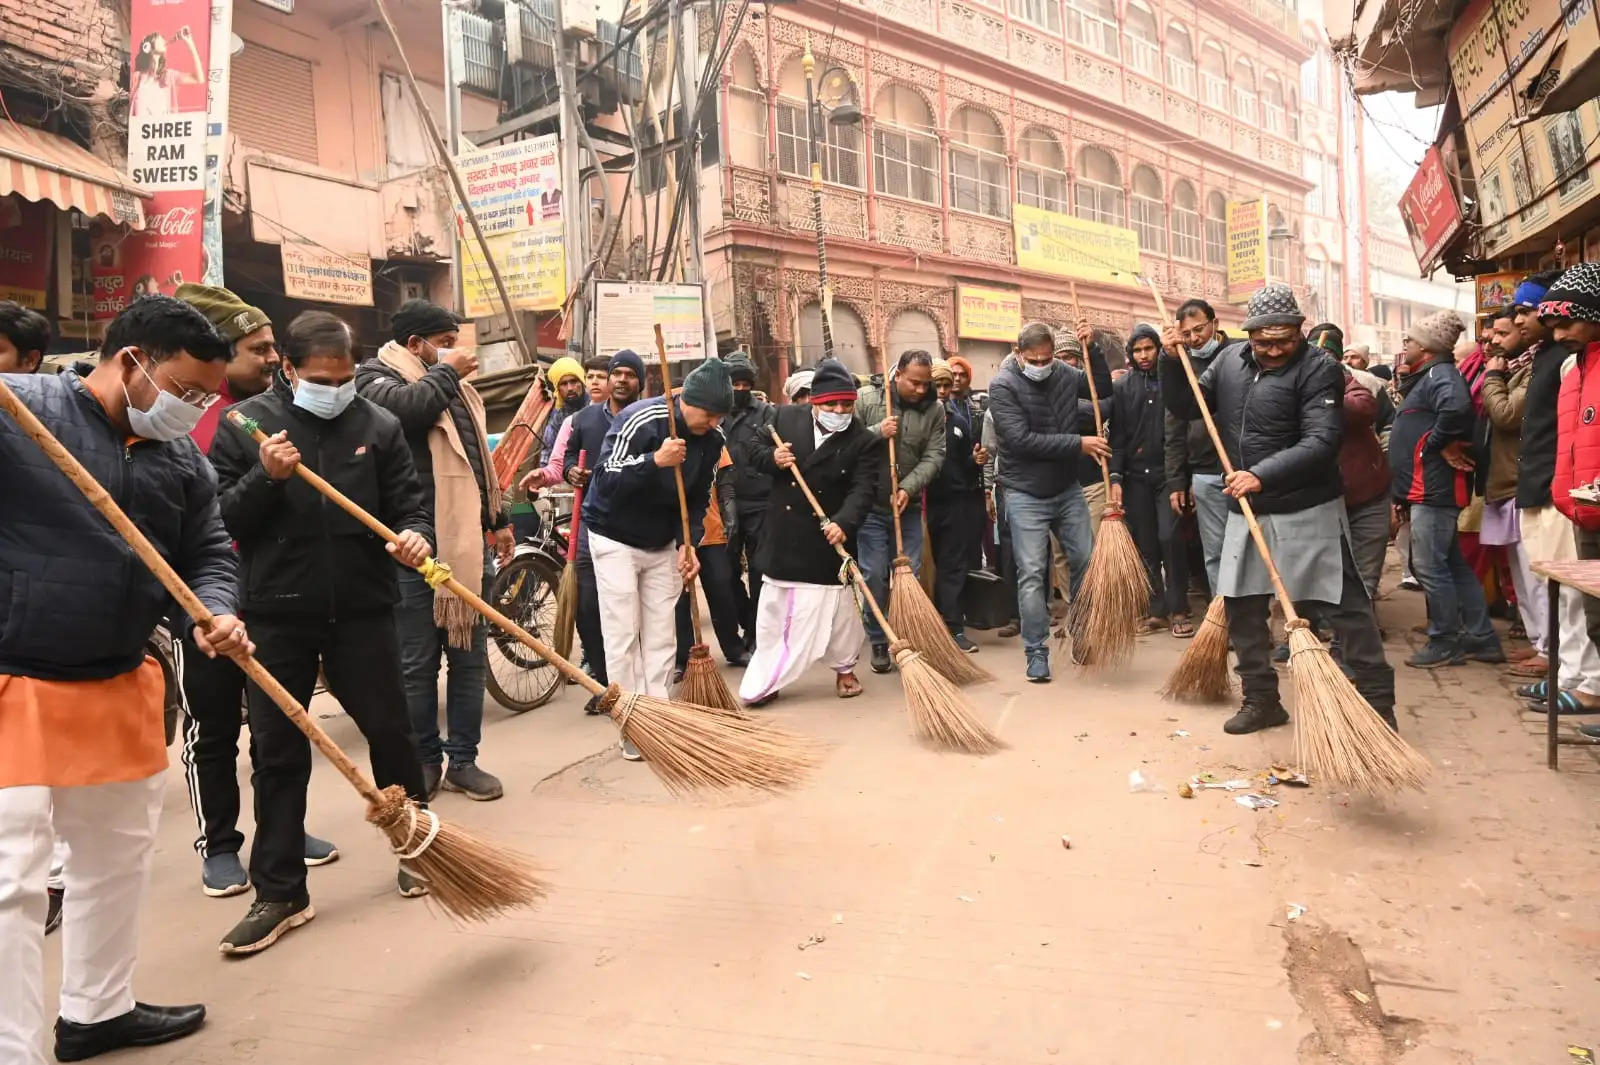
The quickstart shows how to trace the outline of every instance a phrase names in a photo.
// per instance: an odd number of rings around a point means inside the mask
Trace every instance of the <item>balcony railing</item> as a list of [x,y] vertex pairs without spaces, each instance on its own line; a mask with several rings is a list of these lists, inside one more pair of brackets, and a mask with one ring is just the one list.
[[1138,72],[1151,77],[1155,77],[1160,66],[1160,52],[1157,44],[1129,33],[1125,35],[1127,49],[1126,60],[1129,67]]
[[1226,80],[1209,74],[1201,73],[1199,77],[1202,93],[1202,97],[1205,104],[1218,110],[1227,110],[1228,86]]
[[1193,96],[1195,92],[1196,78],[1195,64],[1169,55],[1166,64],[1168,86],[1183,96]]
[[1116,22],[1078,9],[1069,4],[1066,9],[1067,21],[1067,32],[1069,39],[1089,50],[1096,52],[1111,58],[1119,58],[1119,28]]

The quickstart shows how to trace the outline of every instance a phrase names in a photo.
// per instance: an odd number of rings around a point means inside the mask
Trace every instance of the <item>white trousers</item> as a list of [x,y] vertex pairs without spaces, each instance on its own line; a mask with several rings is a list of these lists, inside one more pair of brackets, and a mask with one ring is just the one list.
[[741,681],[739,697],[746,701],[758,700],[794,682],[812,663],[825,662],[836,674],[854,671],[866,633],[849,587],[774,580],[769,577],[763,580],[758,607],[756,649]]
[[[1589,638],[1583,606],[1583,594],[1574,589],[1562,586],[1560,602],[1559,674],[1561,687],[1567,690],[1575,689],[1591,695],[1600,695],[1600,653]],[[1519,568],[1534,561],[1572,561],[1577,559],[1576,534],[1573,524],[1553,506],[1520,510],[1522,541],[1516,559]],[[1529,584],[1529,600],[1535,604],[1540,620],[1539,632],[1541,640],[1533,645],[1547,656],[1551,653],[1549,633],[1545,632],[1548,613],[1547,585],[1544,579],[1532,573],[1531,567],[1525,576]],[[1520,583],[1517,588],[1519,599],[1523,593]]]
[[611,540],[591,530],[588,534],[590,554],[593,562],[609,681],[626,691],[665,698],[670,696],[670,678],[676,654],[675,606],[684,586],[677,568],[678,550],[674,545],[655,551],[639,549]]
[[132,977],[136,954],[139,910],[148,877],[164,787],[164,772],[139,781],[80,787],[31,786],[0,788],[0,982],[0,1061],[8,1065],[46,1065],[43,1050],[49,1020],[45,1011],[43,946],[47,880],[58,837],[66,848],[60,1016],[84,1025],[111,1019],[133,1009]]

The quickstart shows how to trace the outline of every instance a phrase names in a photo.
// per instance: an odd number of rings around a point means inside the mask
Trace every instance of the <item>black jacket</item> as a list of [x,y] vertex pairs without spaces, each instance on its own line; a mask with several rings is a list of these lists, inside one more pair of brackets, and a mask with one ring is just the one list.
[[[297,476],[274,482],[260,463],[257,443],[230,427],[222,427],[213,441],[210,456],[221,485],[221,510],[228,531],[238,543],[243,572],[242,611],[248,617],[301,617],[335,621],[387,612],[398,602],[398,564],[388,553],[383,541]],[[327,421],[293,405],[291,389],[280,373],[269,391],[236,404],[235,411],[255,420],[267,435],[286,429],[304,464],[396,532],[417,531],[432,545],[435,539],[418,474],[397,418],[359,395],[339,417]]]
[[[589,485],[583,499],[582,523],[590,532],[638,549],[657,550],[682,541],[682,521],[673,469],[655,465],[653,454],[669,436],[665,399],[659,396],[635,402],[617,414],[605,436]],[[687,443],[687,456],[681,468],[692,529],[699,527],[710,500],[713,482],[725,443],[719,429],[698,436],[691,433],[677,403],[673,403],[678,433]]]
[[947,402],[945,406],[945,423],[946,441],[944,462],[939,472],[926,490],[926,498],[929,506],[948,505],[971,505],[982,486],[982,469],[974,460],[974,451],[978,443],[976,432],[968,415],[961,405]]
[[1472,441],[1475,429],[1474,407],[1466,383],[1453,360],[1447,356],[1432,359],[1417,371],[1404,377],[1400,385],[1402,400],[1391,430],[1389,446],[1393,498],[1398,502],[1463,508],[1470,502],[1472,474],[1452,468],[1442,455],[1443,447],[1458,441]]
[[[1217,356],[1200,379],[1200,386],[1234,469],[1252,472],[1261,482],[1262,490],[1249,498],[1257,514],[1292,513],[1342,497],[1343,487],[1337,461],[1342,438],[1343,372],[1338,364],[1303,343],[1284,365],[1267,371],[1259,366],[1248,343],[1232,346]],[[1182,369],[1171,356],[1164,353],[1159,364],[1163,395],[1168,411],[1185,420],[1200,419],[1200,410]],[[1229,497],[1230,510],[1239,510],[1237,501]]]
[[1135,339],[1148,335],[1156,338],[1159,350],[1159,338],[1150,326],[1136,326],[1129,341],[1130,352],[1127,373],[1114,384],[1109,436],[1112,452],[1108,465],[1113,481],[1130,480],[1160,487],[1165,481],[1164,428],[1165,410],[1161,398],[1158,363],[1153,364],[1149,372],[1141,371],[1131,357],[1131,347]]
[[754,466],[749,457],[752,446],[772,447],[768,429],[773,425],[777,407],[751,395],[750,406],[743,410],[735,409],[724,420],[721,426],[734,467],[733,484],[737,508],[747,512],[758,511],[766,507],[772,488],[772,478]]
[[[1081,434],[1094,432],[1093,408],[1088,398],[1087,378],[1084,372],[1059,361],[1044,382],[1034,382],[1024,375],[1018,358],[1009,355],[989,387],[989,416],[993,421],[1001,453],[999,480],[1004,489],[1040,498],[1053,497],[1080,483],[1077,461],[1081,455]],[[1103,361],[1090,359],[1103,404],[1110,402],[1112,382]]]
[[[147,638],[172,608],[169,595],[126,543],[9,416],[0,413],[0,674],[58,680],[104,679],[126,673],[142,663]],[[127,442],[75,372],[5,376],[5,383],[97,480],[210,610],[219,615],[236,613],[236,562],[217,508],[215,476],[191,440]]]
[[[1201,418],[1186,420],[1169,413],[1164,418],[1165,464],[1168,493],[1189,491],[1193,474],[1219,474],[1222,470],[1220,459]],[[1188,350],[1187,356],[1197,378],[1201,377],[1218,356],[1230,346],[1249,345],[1247,340],[1231,345],[1225,333],[1218,329],[1219,347],[1208,356],[1199,356]],[[1183,387],[1188,387],[1181,366],[1168,364],[1172,373]],[[1163,391],[1168,386],[1163,381]]]
[[407,382],[395,371],[375,358],[358,365],[356,380],[359,394],[397,417],[410,449],[428,513],[433,516],[435,489],[428,438],[441,413],[448,409],[477,482],[483,528],[493,530],[509,525],[508,514],[489,514],[486,478],[495,474],[484,469],[483,448],[476,426],[459,393],[460,377],[452,367],[442,361],[431,366],[418,382]]
[[[887,455],[880,439],[855,418],[847,428],[827,437],[820,448],[816,447],[813,415],[807,405],[786,405],[775,410],[775,428],[795,454],[798,468],[828,516],[846,532],[846,550],[855,555],[857,531],[872,507],[878,486],[887,478]],[[772,477],[773,487],[758,550],[757,565],[765,577],[821,585],[839,585],[841,560],[822,535],[816,514],[790,471],[779,471],[773,460],[775,445],[769,435],[764,447],[755,441],[748,450],[752,463]]]
[[1551,486],[1555,469],[1557,437],[1557,401],[1561,383],[1561,367],[1569,352],[1552,340],[1539,346],[1534,356],[1525,400],[1516,499],[1518,508],[1534,508],[1552,505]]
[[[1105,349],[1109,342],[1097,336],[1092,341],[1088,351],[1088,362],[1099,400],[1100,415],[1103,422],[1109,422],[1112,412],[1115,382],[1110,373],[1110,361],[1106,358]],[[1098,461],[1081,452],[1075,465],[1079,484],[1085,488],[1102,483],[1103,477]],[[1092,406],[1086,401],[1089,393],[1086,377],[1079,405],[1086,414],[1080,425],[1082,433],[1093,433],[1095,429]]]

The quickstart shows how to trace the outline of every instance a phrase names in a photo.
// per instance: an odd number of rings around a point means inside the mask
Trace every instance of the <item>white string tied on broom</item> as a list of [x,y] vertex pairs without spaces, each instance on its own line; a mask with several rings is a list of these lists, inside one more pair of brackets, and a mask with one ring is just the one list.
[[626,725],[637,704],[639,697],[637,693],[630,692],[621,698],[621,708],[615,719],[619,732],[626,737]]
[[391,845],[392,852],[398,855],[402,861],[415,859],[428,849],[440,832],[441,822],[437,815],[430,810],[420,808],[411,803],[407,808],[410,819],[406,840],[408,844],[414,835],[418,826],[419,815],[428,817],[430,826],[421,842],[414,849],[407,851],[398,846]]

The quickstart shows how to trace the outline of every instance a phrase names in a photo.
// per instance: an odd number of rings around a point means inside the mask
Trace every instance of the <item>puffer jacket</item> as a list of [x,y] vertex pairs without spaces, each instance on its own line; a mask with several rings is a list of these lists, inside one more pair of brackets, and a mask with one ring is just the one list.
[[1600,417],[1595,416],[1600,407],[1600,342],[1594,342],[1580,355],[1571,355],[1562,363],[1557,412],[1558,436],[1551,492],[1556,509],[1586,532],[1600,530],[1600,507],[1576,503],[1570,495],[1573,488],[1591,484],[1600,478]]
[[778,408],[752,394],[749,406],[743,410],[735,409],[722,421],[721,429],[727,442],[728,451],[734,462],[733,487],[736,503],[739,509],[748,513],[763,510],[767,505],[773,486],[773,478],[756,466],[750,457],[753,448],[771,447],[770,432]]
[[1489,460],[1480,490],[1487,502],[1498,503],[1516,496],[1518,484],[1523,417],[1532,368],[1531,364],[1513,373],[1501,370],[1487,371],[1482,394],[1483,404],[1491,426]]
[[[8,416],[0,415],[0,612],[0,674],[55,680],[101,680],[134,670],[145,657],[145,643],[159,622],[174,611],[169,595],[122,538]],[[88,470],[214,614],[236,614],[237,563],[218,510],[216,476],[188,436],[169,442],[125,440],[81,378],[71,370],[55,375],[6,375],[4,382]]]
[[1164,431],[1165,412],[1160,391],[1159,363],[1153,364],[1148,372],[1140,369],[1131,356],[1134,342],[1143,337],[1155,340],[1159,353],[1160,339],[1153,327],[1142,323],[1135,326],[1127,342],[1128,372],[1114,384],[1109,436],[1113,452],[1108,465],[1112,481],[1131,480],[1142,484],[1161,485],[1165,480]]
[[1406,377],[1400,385],[1401,403],[1391,430],[1389,445],[1393,496],[1397,502],[1461,508],[1471,503],[1471,474],[1449,465],[1442,450],[1456,441],[1472,442],[1475,428],[1475,413],[1467,385],[1455,363],[1447,355],[1430,359]]
[[[1168,493],[1189,491],[1193,474],[1221,474],[1222,467],[1208,432],[1201,419],[1185,420],[1168,413],[1164,419],[1165,461]],[[1203,356],[1186,349],[1186,355],[1197,378],[1202,376],[1219,355],[1232,344],[1242,343],[1247,345],[1247,341],[1232,342],[1220,328],[1216,334],[1220,346],[1209,355]],[[1188,385],[1180,367],[1175,365],[1170,368],[1178,375],[1180,384]]]
[[[1095,433],[1093,412],[1085,373],[1058,360],[1044,381],[1035,382],[1026,376],[1016,355],[1009,355],[991,382],[989,417],[993,423],[1000,456],[998,480],[1002,488],[1038,498],[1051,498],[1080,483],[1078,460],[1082,455],[1082,435]],[[1105,405],[1112,399],[1111,377],[1102,360],[1090,361],[1096,373],[1096,387]]]
[[[896,394],[892,410],[900,423],[894,445],[899,488],[905,491],[914,504],[938,474],[944,462],[946,447],[945,410],[934,394],[931,387],[921,407],[906,406]],[[856,419],[882,439],[877,429],[886,417],[884,389],[893,386],[892,378],[887,385],[872,385],[860,390],[855,410]],[[880,515],[888,512],[892,485],[885,469],[885,475],[878,487],[878,495],[874,508]]]
[[[1261,481],[1262,490],[1249,498],[1257,514],[1293,513],[1342,497],[1343,489],[1337,463],[1342,434],[1343,373],[1335,362],[1303,343],[1281,366],[1265,370],[1257,362],[1249,344],[1234,345],[1217,355],[1198,382],[1234,469],[1251,472]],[[1186,421],[1200,418],[1200,409],[1182,369],[1169,354],[1162,355],[1160,372],[1164,400],[1169,412]],[[1238,510],[1238,501],[1229,497],[1229,509]]]
[[1375,431],[1380,405],[1375,394],[1347,368],[1343,368],[1346,378],[1343,405],[1343,429],[1339,457],[1339,464],[1347,507],[1359,507],[1386,497],[1391,490],[1391,477],[1387,457]]

